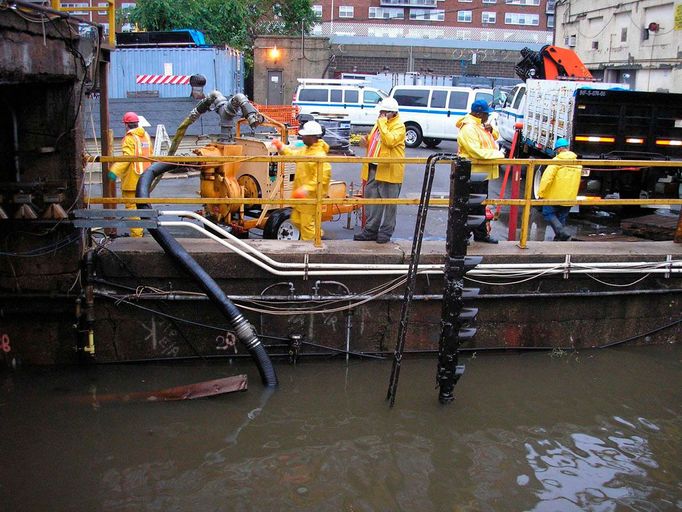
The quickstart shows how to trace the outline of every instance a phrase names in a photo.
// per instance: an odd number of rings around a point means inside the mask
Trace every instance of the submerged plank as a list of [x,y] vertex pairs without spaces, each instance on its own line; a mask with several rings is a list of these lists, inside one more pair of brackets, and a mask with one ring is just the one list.
[[164,401],[187,400],[207,397],[239,391],[243,391],[247,389],[248,383],[247,375],[242,374],[234,376],[191,384],[153,391],[145,392],[135,392],[123,394],[114,394],[98,395],[96,398],[98,402],[106,402],[151,401]]

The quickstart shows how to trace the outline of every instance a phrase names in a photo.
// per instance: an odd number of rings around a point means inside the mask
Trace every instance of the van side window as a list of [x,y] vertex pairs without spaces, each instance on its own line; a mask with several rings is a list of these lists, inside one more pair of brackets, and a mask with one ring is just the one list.
[[329,89],[325,88],[321,89],[307,88],[300,90],[298,100],[299,101],[328,102],[328,93]]
[[449,101],[448,108],[452,109],[465,110],[467,109],[467,105],[469,93],[464,91],[451,91]]
[[382,99],[380,95],[377,93],[373,91],[363,91],[363,103],[377,104]]
[[437,90],[432,92],[431,101],[431,108],[445,108],[446,105],[447,91],[441,91]]
[[407,89],[403,90],[397,90],[394,94],[394,98],[400,106],[405,106],[426,107],[428,104],[429,90],[412,90]]
[[477,92],[475,96],[475,101],[478,100],[485,100],[487,104],[491,104],[492,100],[493,100],[493,96],[489,93]]
[[358,101],[358,91],[356,90],[345,90],[344,93],[344,102],[347,103],[357,103]]
[[330,92],[330,101],[339,103],[342,102],[342,89],[331,89]]
[[521,88],[515,99],[513,108],[517,109],[519,106],[523,97],[525,94],[525,88]]

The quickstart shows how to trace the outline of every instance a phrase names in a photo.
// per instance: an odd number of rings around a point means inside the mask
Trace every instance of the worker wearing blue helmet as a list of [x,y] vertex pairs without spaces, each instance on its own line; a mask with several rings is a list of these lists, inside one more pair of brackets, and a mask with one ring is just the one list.
[[[569,141],[564,138],[558,138],[555,143],[554,148],[556,155],[554,159],[558,162],[548,166],[542,175],[538,195],[539,199],[556,200],[575,200],[579,189],[582,167],[579,165],[562,163],[567,160],[575,160],[578,156],[569,149]],[[549,205],[542,207],[542,215],[552,228],[555,234],[554,241],[565,241],[570,240],[571,236],[566,227],[570,206],[562,205]]]

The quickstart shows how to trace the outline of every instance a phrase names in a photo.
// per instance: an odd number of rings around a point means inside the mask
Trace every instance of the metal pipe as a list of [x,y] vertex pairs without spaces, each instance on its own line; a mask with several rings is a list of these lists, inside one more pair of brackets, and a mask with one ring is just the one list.
[[[280,273],[275,269],[304,269],[306,275],[321,275],[312,271],[318,270],[359,270],[394,271],[392,272],[369,272],[373,274],[405,274],[410,264],[364,264],[336,263],[290,263],[278,262],[197,213],[189,211],[162,210],[159,215],[172,215],[191,218],[211,227],[211,232],[194,224],[183,221],[161,221],[159,225],[194,229],[230,249],[255,264],[275,275],[304,275],[300,274]],[[513,264],[482,264],[467,273],[471,276],[491,276],[488,272],[496,270],[515,270],[532,272],[546,270],[545,274],[562,274],[568,271],[574,273],[590,273],[599,272],[618,273],[616,269],[627,269],[644,270],[648,273],[682,272],[682,259],[677,261],[643,262],[590,262],[580,263],[572,262]],[[442,264],[419,265],[419,272],[440,273],[443,268]],[[653,265],[660,268],[654,269],[646,268]],[[337,274],[341,275],[355,275],[353,274]],[[221,237],[212,233],[217,232]]]
[[[639,295],[651,295],[674,294],[682,293],[682,287],[673,289],[631,290],[588,292],[529,293],[507,294],[478,294],[474,299],[479,300],[514,299],[572,298],[576,296],[580,298]],[[209,299],[206,295],[184,294],[176,292],[165,294],[155,294],[151,296],[133,294],[118,294],[110,290],[102,289],[95,289],[96,294],[118,300],[128,298],[145,301],[156,301],[160,300],[173,302],[178,301],[208,301]],[[274,302],[283,301],[304,301],[319,300],[319,296],[298,294],[286,296],[232,295],[227,296],[233,301],[253,301],[267,299]],[[379,297],[363,294],[353,294],[345,296],[339,295],[333,297],[342,301],[347,300],[363,300],[378,299],[386,301],[402,301],[405,297],[401,294],[387,294]],[[442,300],[442,294],[414,294],[413,300],[429,302]],[[41,298],[50,299],[55,297],[48,295],[30,294],[30,298]],[[22,298],[22,295],[8,295],[0,295],[0,299],[13,298]],[[73,298],[64,295],[63,298]]]
[[[247,348],[256,361],[263,383],[267,386],[277,387],[277,377],[270,359],[253,327],[218,285],[211,277],[172,236],[164,227],[159,226],[158,228],[150,228],[149,232],[157,242],[175,261],[178,266],[192,276],[212,301],[229,320],[238,338]],[[150,166],[139,179],[135,196],[144,198],[149,197],[150,186],[154,179],[168,171],[179,166],[155,163]],[[150,208],[150,205],[138,205],[138,208]]]

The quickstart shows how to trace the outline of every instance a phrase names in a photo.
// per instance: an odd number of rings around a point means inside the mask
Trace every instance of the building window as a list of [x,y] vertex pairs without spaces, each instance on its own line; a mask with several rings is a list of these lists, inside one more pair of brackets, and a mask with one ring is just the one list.
[[620,38],[621,42],[627,42],[627,27],[623,27],[622,29],[621,27],[621,36]]
[[323,15],[323,9],[322,5],[312,5],[312,9],[315,15],[318,19],[321,19]]
[[498,1],[496,0],[483,0],[482,4],[494,4]]
[[[84,3],[80,2],[82,3],[61,3],[61,7],[64,8],[73,8],[86,7],[90,7],[89,3]],[[73,10],[75,11],[68,11],[70,15],[81,16],[86,15],[89,13],[86,11],[79,11]]]
[[472,21],[472,11],[468,10],[461,10],[463,11],[458,11],[457,16],[457,21],[463,23],[471,23]]
[[511,5],[516,5],[535,6],[539,6],[540,0],[505,0],[505,3]]
[[552,15],[547,15],[547,27],[550,28],[554,28],[555,24],[555,15],[551,14]]
[[339,18],[353,18],[354,16],[354,7],[352,6],[340,6],[339,8],[339,12],[338,14]]
[[373,7],[369,7],[369,12],[368,17],[371,19],[404,19],[404,9],[400,8],[389,8]]
[[458,2],[463,3],[470,3],[474,0],[458,0]]
[[489,12],[483,11],[482,14],[482,23],[485,24],[495,24],[496,22],[496,12]]
[[539,15],[535,14],[515,13],[505,13],[505,24],[512,25],[539,26]]
[[444,21],[445,14],[445,10],[417,9],[410,9],[409,14],[409,20],[426,21]]
[[123,9],[131,9],[136,7],[136,2],[129,2],[127,3],[121,3],[120,8]]
[[545,13],[548,14],[555,14],[555,6],[556,0],[547,0],[547,3]]

